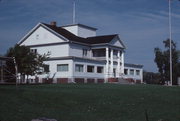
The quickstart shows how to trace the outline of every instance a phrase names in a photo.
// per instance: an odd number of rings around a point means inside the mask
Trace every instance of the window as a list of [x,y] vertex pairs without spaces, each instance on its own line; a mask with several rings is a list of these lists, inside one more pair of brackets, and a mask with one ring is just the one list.
[[87,56],[87,49],[83,49],[83,57]]
[[87,72],[92,72],[90,73],[94,72],[94,66],[87,66]]
[[44,72],[47,72],[45,73],[50,72],[49,67],[49,65],[44,65]]
[[75,71],[78,72],[83,72],[83,67],[85,66],[78,64],[76,64],[75,67]]
[[103,67],[99,66],[97,68],[97,73],[103,73]]
[[57,67],[57,71],[60,72],[68,71],[68,64],[58,64]]
[[118,56],[118,52],[119,51],[115,50],[113,52],[113,57],[117,57]]
[[39,39],[39,35],[37,33],[36,38],[37,39]]
[[124,69],[124,74],[127,75],[128,75],[128,69]]
[[37,49],[30,49],[30,52],[33,53],[37,54]]
[[134,75],[134,70],[132,69],[130,69],[130,75]]
[[140,70],[136,70],[136,75],[140,75]]
[[93,56],[94,57],[105,57],[106,55],[106,50],[104,49],[94,49],[92,50]]

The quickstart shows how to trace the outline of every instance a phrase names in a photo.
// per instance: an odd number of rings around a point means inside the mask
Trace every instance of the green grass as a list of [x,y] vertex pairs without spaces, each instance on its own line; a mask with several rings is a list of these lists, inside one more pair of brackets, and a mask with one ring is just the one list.
[[164,121],[180,121],[180,87],[170,87],[151,85],[127,85],[105,84],[66,84],[62,85],[58,84],[50,85],[20,85],[17,90],[15,86],[6,86],[0,85],[0,121],[31,121],[31,119],[41,117],[55,118],[59,121],[146,121],[145,111],[146,109],[150,121],[157,121],[161,119]]

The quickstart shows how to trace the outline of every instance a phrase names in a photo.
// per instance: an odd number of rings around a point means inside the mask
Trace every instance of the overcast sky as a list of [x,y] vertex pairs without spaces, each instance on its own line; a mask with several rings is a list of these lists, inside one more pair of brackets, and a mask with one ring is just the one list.
[[[129,63],[140,64],[144,65],[144,69],[148,71],[152,71],[156,72],[157,70],[156,66],[154,62],[154,53],[153,51],[155,47],[163,47],[162,41],[168,38],[168,0],[76,0],[76,22],[97,28],[98,28],[97,35],[115,34],[119,34],[121,39],[127,47],[125,55],[125,62]],[[50,23],[52,21],[56,21],[59,26],[70,24],[72,24],[72,20],[73,0],[0,0],[0,53],[1,55],[5,54],[8,48],[13,46],[16,43],[29,31],[37,24],[40,22]],[[180,49],[180,2],[177,0],[172,0],[172,38],[177,44],[177,48]]]

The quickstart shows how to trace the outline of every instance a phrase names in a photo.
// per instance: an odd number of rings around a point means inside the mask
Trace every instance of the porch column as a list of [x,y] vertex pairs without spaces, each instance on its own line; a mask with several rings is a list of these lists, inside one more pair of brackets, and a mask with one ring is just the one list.
[[74,82],[74,76],[75,68],[75,64],[73,60],[72,60],[70,65],[69,65],[71,69],[71,75],[69,79],[68,77],[68,83],[70,83]]
[[118,54],[117,55],[118,59],[117,68],[117,77],[120,77],[120,51],[118,49]]
[[141,79],[141,83],[143,83],[143,69],[141,69],[140,72]]
[[108,82],[109,72],[109,49],[110,48],[106,47],[106,82]]
[[93,58],[92,53],[92,49],[90,49],[89,52],[89,57],[92,58]]
[[121,57],[121,73],[124,74],[124,52],[122,50]]
[[111,49],[110,58],[111,63],[110,66],[110,72],[112,78],[113,76],[113,49]]

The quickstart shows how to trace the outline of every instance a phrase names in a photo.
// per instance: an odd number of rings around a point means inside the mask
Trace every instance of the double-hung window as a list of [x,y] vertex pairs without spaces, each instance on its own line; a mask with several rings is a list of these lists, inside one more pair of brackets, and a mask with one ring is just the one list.
[[134,69],[130,69],[130,75],[134,75]]
[[136,75],[140,75],[140,70],[136,70]]
[[79,64],[76,64],[75,67],[75,71],[78,72],[83,72],[83,70],[84,66]]
[[88,65],[87,68],[87,72],[93,73],[94,71],[94,66],[92,66]]
[[86,57],[87,55],[87,49],[83,49],[83,57]]
[[58,64],[57,67],[57,72],[64,72],[68,71],[68,64]]
[[97,68],[97,73],[103,73],[103,67],[99,66]]

